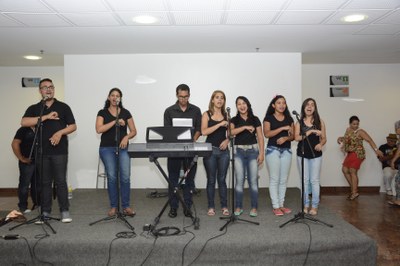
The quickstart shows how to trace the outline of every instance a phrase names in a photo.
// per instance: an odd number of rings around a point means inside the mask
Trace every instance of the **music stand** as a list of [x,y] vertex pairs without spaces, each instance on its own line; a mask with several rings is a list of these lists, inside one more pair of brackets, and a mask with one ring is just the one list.
[[117,192],[118,202],[117,207],[117,211],[114,215],[105,217],[89,224],[91,226],[97,223],[102,221],[106,221],[114,219],[120,219],[133,233],[134,231],[134,227],[125,219],[126,215],[121,212],[121,208],[120,181],[120,167],[119,163],[120,159],[120,135],[119,114],[119,106],[117,105],[116,119],[114,120],[116,121],[115,128],[115,139],[116,143],[115,147],[116,169]]
[[231,157],[231,187],[231,212],[230,216],[226,217],[220,217],[221,220],[227,220],[225,224],[220,229],[220,231],[223,231],[230,223],[234,223],[237,221],[241,221],[249,223],[256,225],[259,225],[259,222],[252,221],[240,218],[236,215],[234,214],[235,206],[235,161],[234,154],[235,156],[234,147],[234,136],[231,135],[230,126],[230,115],[228,110],[228,134],[230,139]]
[[[162,144],[169,145],[176,143],[187,143],[187,147],[189,148],[191,143],[193,143],[193,133],[194,129],[191,127],[181,126],[183,127],[148,127],[146,131],[146,137],[147,145],[151,145],[153,144],[156,146],[161,147]],[[178,192],[178,189],[184,180],[184,178],[181,179],[177,187],[174,187],[168,176],[163,169],[159,163],[158,160],[157,154],[153,155],[149,155],[149,161],[155,163],[160,172],[168,184],[169,190],[172,190],[173,195],[177,197],[182,206],[184,210],[192,220],[196,230],[199,229],[199,219],[196,215],[194,216],[192,211],[188,207],[184,201],[182,197]],[[161,217],[170,203],[171,198],[169,197],[167,201],[155,219],[154,218],[153,224],[148,225],[148,230],[153,231],[156,227],[159,222]],[[199,156],[195,155],[191,163],[185,173],[185,179],[188,174],[196,162]],[[184,151],[175,157],[186,157]],[[188,158],[194,156],[187,156]],[[167,157],[173,157],[172,155]]]
[[[44,224],[49,227],[52,232],[56,235],[56,232],[53,227],[49,224],[48,220],[54,220],[59,221],[62,219],[48,216],[44,216],[41,203],[43,199],[43,180],[42,176],[43,170],[43,147],[42,143],[43,137],[43,122],[42,120],[44,109],[46,105],[46,101],[42,99],[41,104],[42,104],[38,120],[35,126],[35,133],[33,143],[30,152],[29,158],[32,159],[33,152],[35,155],[35,172],[34,172],[36,181],[38,173],[40,181],[39,181],[41,189],[40,190],[40,195],[41,193],[39,207],[40,213],[37,217],[33,218],[13,227],[9,228],[10,231],[21,226],[25,224],[33,224],[31,223],[40,224]],[[36,166],[39,160],[39,167]]]
[[323,224],[329,227],[333,227],[333,225],[324,222],[319,220],[304,212],[304,185],[305,187],[304,180],[304,144],[306,140],[309,146],[311,151],[313,151],[313,150],[309,141],[308,136],[306,136],[306,132],[305,132],[298,114],[296,114],[296,117],[298,121],[300,128],[300,133],[302,137],[302,141],[301,150],[302,154],[301,163],[301,195],[301,211],[294,215],[294,218],[293,218],[279,226],[280,228],[284,227],[288,223],[292,222],[296,223],[300,220],[309,220],[314,222]]

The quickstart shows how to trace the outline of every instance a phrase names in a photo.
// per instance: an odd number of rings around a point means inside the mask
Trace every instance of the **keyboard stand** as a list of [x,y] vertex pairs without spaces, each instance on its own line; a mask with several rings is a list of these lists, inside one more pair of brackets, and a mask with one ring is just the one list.
[[[199,229],[198,221],[199,223],[198,217],[194,217],[192,211],[188,208],[183,199],[180,193],[178,193],[178,188],[182,183],[184,179],[182,178],[179,183],[178,186],[173,188],[173,193],[175,194],[182,205],[184,210],[188,210],[190,214],[189,218],[190,217],[195,225],[195,229]],[[168,184],[168,188],[173,186],[167,175],[161,166],[158,161],[158,158],[153,156],[149,156],[149,158],[150,162],[154,162],[157,167]],[[153,224],[150,225],[150,229],[153,230],[155,229],[159,222],[161,217],[170,203],[169,197],[167,201],[164,205],[162,209],[156,218],[154,219]]]

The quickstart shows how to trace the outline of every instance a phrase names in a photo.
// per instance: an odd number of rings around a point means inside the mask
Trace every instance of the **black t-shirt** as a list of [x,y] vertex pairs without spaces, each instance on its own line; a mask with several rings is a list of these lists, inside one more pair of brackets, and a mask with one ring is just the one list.
[[192,104],[188,103],[187,109],[183,112],[178,103],[175,103],[175,104],[167,108],[164,113],[164,126],[173,126],[173,118],[185,118],[192,119],[192,123],[194,130],[194,134],[197,132],[201,132],[201,113],[200,108]]
[[[235,136],[235,145],[249,145],[256,144],[257,142],[256,130],[255,129],[252,134],[249,130],[245,130]],[[245,120],[239,115],[237,115],[231,119],[231,123],[233,123],[235,127],[235,128],[239,128],[243,126],[252,126],[256,129],[256,128],[261,126],[261,123],[258,117],[254,116],[251,118],[247,118],[247,120]]]
[[[310,134],[307,138],[308,138],[308,142],[306,138],[305,140],[304,145],[304,158],[309,159],[317,158],[322,156],[322,151],[317,151],[314,149],[316,145],[320,143],[320,137],[315,134]],[[300,140],[297,146],[297,156],[303,157],[302,153],[303,141],[304,140]],[[310,127],[306,126],[302,121],[301,126],[302,126],[304,131],[306,132],[313,129],[316,129],[314,125]],[[312,147],[312,152],[311,150]]]
[[44,105],[43,115],[46,115],[54,111],[58,113],[59,120],[45,120],[42,124],[42,146],[44,155],[63,155],[68,154],[68,137],[65,135],[62,136],[59,144],[54,146],[50,144],[50,139],[54,133],[65,128],[69,125],[75,124],[75,119],[73,115],[72,111],[68,105],[55,99],[53,103],[49,108],[41,102],[30,106],[26,111],[23,117],[36,117],[40,116],[41,111]]
[[[116,145],[116,124],[107,131],[102,133],[100,147],[115,147]],[[123,119],[125,122],[125,126],[119,126],[119,141],[121,141],[123,137],[127,135],[128,122],[126,121],[132,117],[131,113],[127,110],[128,109],[122,108],[119,115],[119,119]],[[109,108],[104,108],[98,112],[97,116],[101,116],[104,120],[104,124],[110,123],[112,121],[116,120],[116,117],[111,114],[108,109]]]
[[[17,139],[21,141],[20,146],[21,153],[25,158],[29,158],[30,153],[33,145],[35,133],[33,129],[29,127],[20,127],[17,131],[13,139]],[[31,160],[34,156],[35,155],[33,151]]]
[[[380,146],[379,149],[384,155],[385,156],[391,155],[396,153],[397,148],[396,144],[394,147],[390,147],[388,144],[384,144]],[[386,167],[390,167],[389,163],[390,161],[391,160],[382,162],[382,169]],[[395,166],[397,166],[400,161],[400,159],[395,162]]]
[[[213,147],[219,147],[222,142],[227,138],[227,128],[225,127],[220,127],[212,133],[207,136],[206,141],[207,143],[211,143]],[[211,127],[215,125],[220,123],[222,121],[226,121],[225,117],[224,119],[220,121],[216,121],[212,119],[210,114],[208,111],[207,113],[209,117],[208,123],[208,127]]]
[[[271,115],[266,115],[264,119],[264,122],[269,122],[270,124],[270,130],[274,130],[281,127],[285,126],[292,125],[293,121],[294,120],[290,117],[285,117],[283,121],[278,121],[273,114]],[[267,146],[273,146],[281,148],[289,148],[290,150],[291,145],[290,141],[285,141],[283,144],[279,145],[277,144],[277,140],[282,137],[286,137],[288,136],[288,132],[289,131],[286,130],[282,131],[276,135],[268,139],[268,143]]]

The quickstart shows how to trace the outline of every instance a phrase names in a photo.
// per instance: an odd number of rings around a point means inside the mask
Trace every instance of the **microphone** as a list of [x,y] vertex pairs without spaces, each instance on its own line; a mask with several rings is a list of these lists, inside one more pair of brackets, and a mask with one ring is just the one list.
[[46,95],[42,97],[42,101],[44,102],[48,100],[49,98],[50,100],[50,96]]
[[231,111],[230,107],[227,107],[226,110],[228,119],[230,119],[231,115],[230,117],[230,109]]
[[300,123],[300,116],[298,112],[294,110],[293,109],[292,114],[296,116],[296,118]]
[[116,104],[119,105],[120,101],[120,97],[117,97],[116,100]]

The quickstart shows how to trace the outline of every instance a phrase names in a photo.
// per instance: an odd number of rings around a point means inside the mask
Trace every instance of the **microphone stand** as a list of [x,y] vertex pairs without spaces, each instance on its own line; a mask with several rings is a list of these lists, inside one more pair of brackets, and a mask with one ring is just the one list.
[[[33,224],[31,223],[40,224],[44,224],[49,227],[52,232],[56,235],[56,232],[53,227],[49,224],[48,220],[55,220],[60,221],[61,219],[48,216],[44,216],[42,207],[43,191],[43,180],[42,176],[43,170],[43,147],[42,143],[43,137],[43,124],[42,120],[44,109],[46,106],[46,98],[41,101],[42,104],[38,120],[35,126],[35,133],[32,147],[30,152],[29,159],[32,159],[33,152],[35,152],[35,158],[34,162],[35,166],[35,180],[37,180],[37,172],[39,171],[39,181],[41,189],[41,195],[38,204],[39,204],[40,214],[36,217],[30,220],[24,222],[9,229],[10,231],[16,228],[25,224]],[[37,166],[39,160],[39,168]]]
[[120,187],[120,164],[119,166],[120,158],[119,159],[120,151],[120,135],[119,114],[119,101],[116,107],[117,111],[116,113],[115,134],[116,147],[115,145],[116,170],[117,184],[117,194],[118,198],[117,211],[113,216],[108,216],[99,220],[96,221],[89,224],[91,226],[97,223],[102,221],[106,221],[114,219],[119,219],[124,222],[127,227],[133,232],[134,232],[134,227],[127,221],[125,217],[126,215],[121,212]]
[[310,148],[314,157],[315,157],[315,155],[312,148],[307,135],[304,129],[306,128],[302,127],[302,123],[298,114],[296,113],[295,115],[300,127],[300,133],[302,137],[301,154],[302,152],[301,165],[301,211],[294,215],[294,218],[293,218],[279,226],[281,228],[291,222],[297,223],[301,220],[309,220],[314,222],[323,224],[329,227],[333,227],[333,225],[324,222],[319,220],[304,212],[304,190],[305,185],[304,182],[304,145],[305,141],[306,141]]
[[235,161],[234,142],[234,138],[231,134],[230,124],[231,120],[230,115],[230,109],[227,108],[228,132],[230,142],[231,158],[231,177],[232,175],[231,182],[231,212],[230,216],[226,217],[220,217],[221,220],[227,220],[225,224],[218,230],[223,231],[229,224],[234,223],[237,221],[241,221],[249,223],[256,225],[259,225],[259,222],[252,221],[239,218],[240,217],[234,214],[235,202]]

